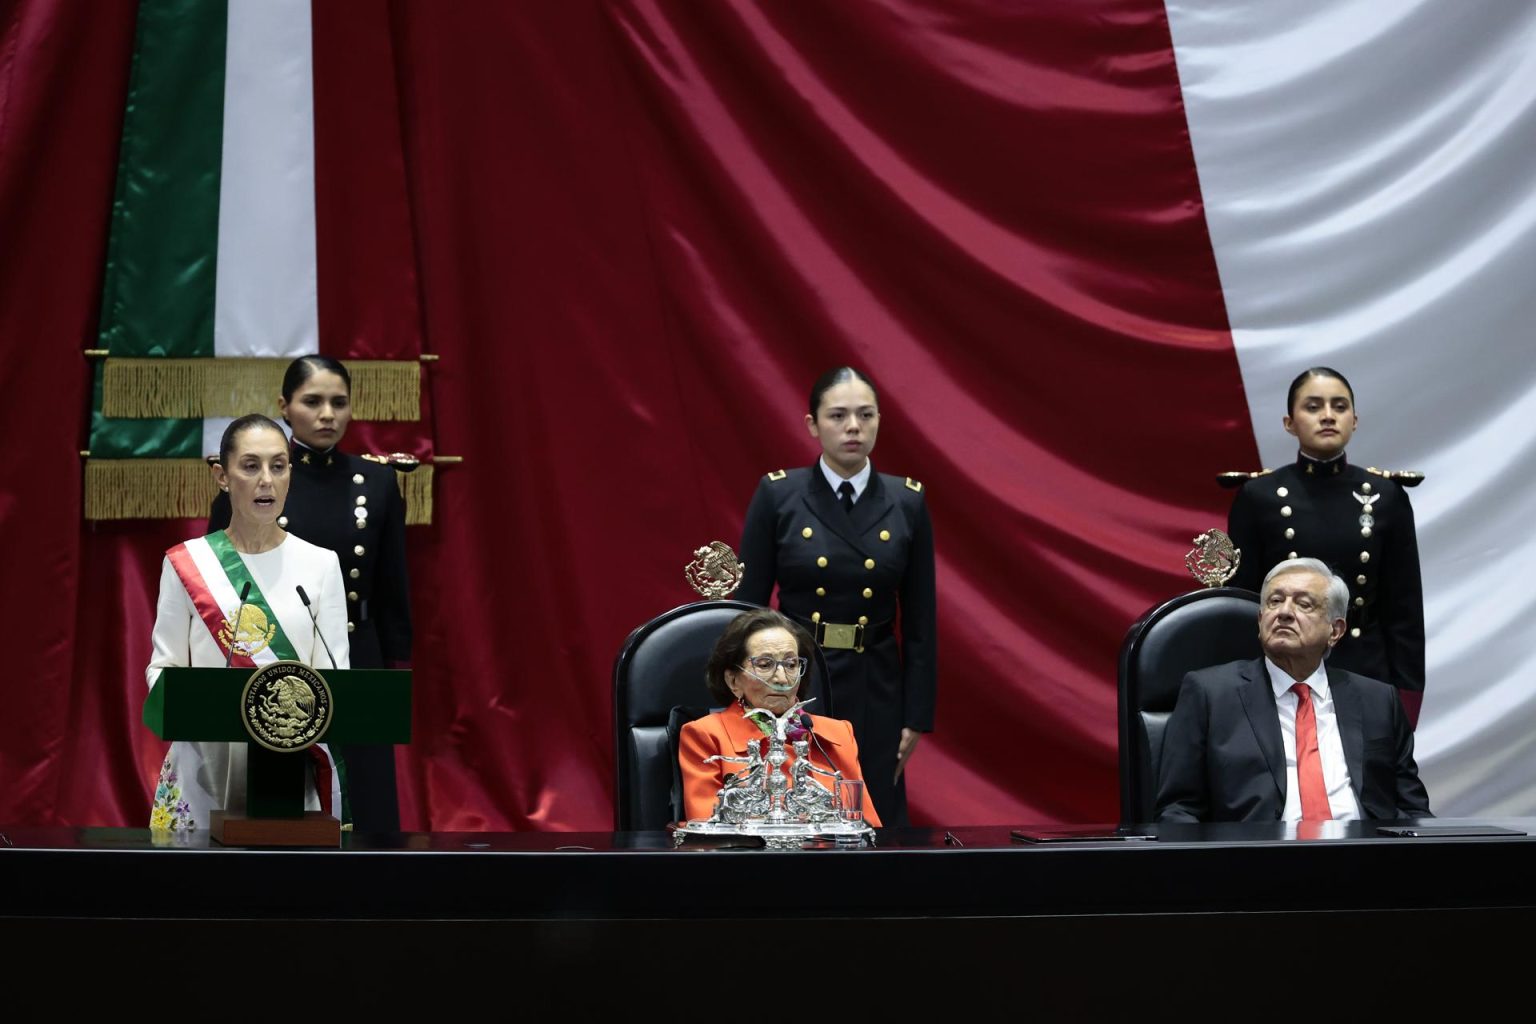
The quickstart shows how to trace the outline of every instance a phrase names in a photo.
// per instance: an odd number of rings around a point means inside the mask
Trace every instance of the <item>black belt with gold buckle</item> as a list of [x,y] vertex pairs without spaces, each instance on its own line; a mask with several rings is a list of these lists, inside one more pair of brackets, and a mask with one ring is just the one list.
[[862,624],[845,624],[820,621],[815,624],[815,638],[817,643],[825,649],[852,650],[858,653],[863,653],[866,627]]

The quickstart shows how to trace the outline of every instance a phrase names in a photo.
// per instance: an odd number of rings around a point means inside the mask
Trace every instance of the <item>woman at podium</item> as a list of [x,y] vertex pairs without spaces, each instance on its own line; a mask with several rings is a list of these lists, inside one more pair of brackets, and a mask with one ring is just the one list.
[[[292,432],[290,493],[278,525],[297,537],[336,553],[346,580],[346,625],[355,668],[403,667],[411,661],[412,628],[405,546],[405,511],[394,469],[339,450],[352,416],[352,377],[343,363],[325,356],[311,354],[294,360],[284,373],[279,407]],[[393,746],[381,745],[347,745],[338,750],[346,764],[351,819],[358,832],[391,832],[400,830]],[[217,497],[209,517],[210,534],[230,523],[229,500],[222,494]]]
[[[266,416],[249,415],[236,420],[225,430],[213,474],[220,490],[228,496],[230,519],[226,528],[172,547],[163,561],[147,679],[151,686],[162,669],[177,667],[252,667],[280,660],[296,660],[321,668],[350,668],[343,580],[336,554],[288,534],[279,524],[291,481],[290,449],[281,428]],[[161,767],[152,804],[150,827],[158,831],[188,832],[207,828],[212,810],[244,811],[246,743],[173,742]],[[340,778],[325,747],[316,745],[308,778],[307,808],[341,816]]]

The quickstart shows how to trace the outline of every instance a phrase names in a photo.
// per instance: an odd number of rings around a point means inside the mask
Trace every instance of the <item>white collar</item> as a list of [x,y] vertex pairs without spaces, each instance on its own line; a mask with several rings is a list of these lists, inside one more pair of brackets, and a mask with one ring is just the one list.
[[[855,503],[861,497],[870,479],[872,472],[872,460],[866,459],[865,466],[851,478],[845,478],[853,486]],[[824,455],[817,462],[828,484],[835,493],[845,479],[834,471],[828,464]]]
[[1264,661],[1276,699],[1289,692],[1298,682],[1305,683],[1317,700],[1326,700],[1330,698],[1330,692],[1326,670],[1326,659],[1322,660],[1312,674],[1305,680],[1295,680],[1265,655]]

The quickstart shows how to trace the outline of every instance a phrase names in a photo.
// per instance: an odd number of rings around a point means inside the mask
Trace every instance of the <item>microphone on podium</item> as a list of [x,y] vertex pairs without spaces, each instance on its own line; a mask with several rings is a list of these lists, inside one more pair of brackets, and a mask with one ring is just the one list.
[[235,643],[238,636],[243,609],[248,604],[247,599],[252,586],[252,580],[247,580],[241,590],[239,597],[239,604],[232,621],[231,635],[228,646],[225,669],[230,667],[235,650]]
[[331,663],[333,669],[337,669],[337,664],[325,638],[318,627],[317,613],[301,584],[294,588],[311,617],[313,628],[313,637],[318,637]]

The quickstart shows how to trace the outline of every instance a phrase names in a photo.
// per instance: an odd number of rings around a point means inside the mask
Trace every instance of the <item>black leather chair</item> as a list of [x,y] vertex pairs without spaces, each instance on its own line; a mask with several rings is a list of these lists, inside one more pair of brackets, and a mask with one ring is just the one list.
[[1120,802],[1122,823],[1149,823],[1154,813],[1164,729],[1175,705],[1184,674],[1196,669],[1261,656],[1257,627],[1259,594],[1236,588],[1215,588],[1182,594],[1149,610],[1128,631],[1120,654],[1118,693]]
[[[636,628],[625,641],[614,666],[615,718],[615,829],[620,831],[658,829],[682,818],[676,739],[682,724],[705,713],[713,701],[705,685],[705,669],[710,652],[727,624],[742,612],[759,606],[732,600],[699,601],[675,608]],[[828,672],[819,648],[813,650],[810,693],[819,698],[810,710],[820,715],[832,715],[824,683]]]

